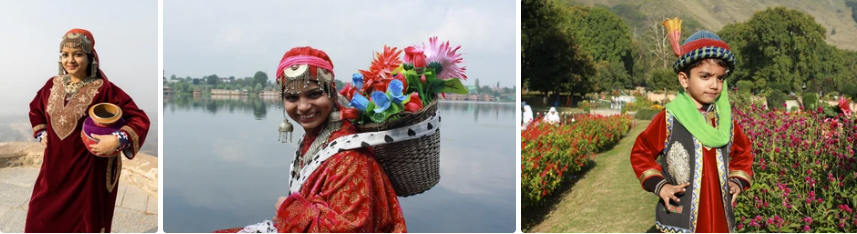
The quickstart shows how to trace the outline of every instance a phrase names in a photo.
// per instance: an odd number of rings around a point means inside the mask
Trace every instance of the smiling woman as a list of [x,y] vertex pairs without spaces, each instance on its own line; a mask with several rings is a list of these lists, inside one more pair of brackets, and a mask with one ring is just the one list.
[[[33,188],[26,220],[25,232],[110,232],[118,190],[117,186],[121,170],[121,159],[117,154],[122,153],[127,159],[133,159],[146,139],[150,123],[147,114],[136,105],[131,97],[110,81],[98,66],[100,60],[95,49],[95,40],[91,32],[83,29],[72,29],[65,34],[60,44],[59,75],[48,79],[30,104],[29,118],[33,128],[33,136],[46,146],[42,166]],[[106,103],[119,108],[114,113],[122,113],[115,130],[103,135],[83,133],[90,107]],[[94,141],[94,144],[86,145],[86,141]]]
[[273,220],[245,227],[220,230],[216,232],[407,232],[404,217],[395,192],[386,174],[368,147],[347,150],[343,149],[327,157],[320,157],[324,149],[337,147],[335,139],[354,136],[359,132],[351,123],[340,118],[340,110],[344,107],[336,101],[339,97],[335,85],[332,61],[325,52],[309,47],[297,47],[286,52],[280,62],[276,75],[283,98],[284,111],[304,129],[305,135],[298,144],[299,150],[292,162],[289,195],[280,197],[276,202]]

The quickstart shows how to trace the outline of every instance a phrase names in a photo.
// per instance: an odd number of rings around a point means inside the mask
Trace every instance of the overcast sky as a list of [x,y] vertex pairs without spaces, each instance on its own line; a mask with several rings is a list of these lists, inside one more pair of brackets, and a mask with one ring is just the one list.
[[105,0],[83,1],[5,1],[0,1],[0,22],[3,22],[3,32],[0,38],[0,77],[0,116],[15,115],[26,115],[29,110],[28,105],[38,91],[49,78],[58,74],[59,44],[65,32],[73,28],[83,28],[91,31],[96,42],[95,48],[98,52],[100,58],[99,65],[110,80],[116,84],[132,97],[135,101],[153,120],[157,120],[157,96],[161,93],[158,89],[161,73],[158,69],[158,2],[153,0],[139,1],[109,1]]
[[384,45],[395,46],[401,49],[410,45],[427,43],[430,36],[437,36],[443,41],[449,40],[452,45],[461,45],[459,52],[463,52],[469,79],[464,84],[474,84],[476,78],[480,78],[480,85],[494,85],[499,81],[501,86],[512,87],[515,82],[515,0],[455,1],[448,0],[416,1],[235,1],[172,0],[164,2],[163,18],[164,22],[164,68],[168,79],[173,74],[179,77],[199,77],[215,74],[221,77],[250,77],[257,71],[266,71],[271,78],[283,54],[294,46],[310,46],[323,50],[331,57],[338,80],[350,81],[351,74],[369,67],[374,52],[382,50]]

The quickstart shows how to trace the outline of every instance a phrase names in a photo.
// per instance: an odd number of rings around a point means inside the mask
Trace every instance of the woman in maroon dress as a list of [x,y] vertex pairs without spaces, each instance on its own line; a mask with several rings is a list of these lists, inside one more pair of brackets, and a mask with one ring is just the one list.
[[[94,48],[95,40],[89,31],[81,29],[72,29],[64,35],[60,47],[59,75],[49,79],[30,104],[29,118],[33,128],[33,135],[46,145],[43,162],[31,196],[24,232],[110,232],[122,159],[118,155],[103,157],[93,154],[112,154],[118,151],[130,160],[137,154],[146,137],[150,123],[147,116],[124,91],[109,81],[98,65],[100,61]],[[81,131],[91,105],[105,102],[115,104],[121,108],[125,126],[109,135],[92,135],[99,141],[88,150],[81,137]]]

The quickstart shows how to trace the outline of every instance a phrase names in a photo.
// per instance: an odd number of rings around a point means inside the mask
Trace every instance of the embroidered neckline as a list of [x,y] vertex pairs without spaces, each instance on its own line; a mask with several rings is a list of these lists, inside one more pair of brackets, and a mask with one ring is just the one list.
[[84,85],[82,80],[81,85],[75,93],[79,94],[69,99],[65,99],[66,93],[64,82],[67,76],[59,77],[53,79],[53,85],[51,89],[47,103],[46,111],[49,117],[51,127],[61,141],[68,136],[77,128],[78,123],[82,117],[86,116],[86,111],[103,84],[103,80],[94,78]]
[[87,77],[77,82],[72,82],[70,75],[66,74],[63,78],[62,82],[65,93],[64,97],[66,97],[65,101],[69,101],[75,98],[80,88],[89,84],[98,79],[97,78],[91,77]]

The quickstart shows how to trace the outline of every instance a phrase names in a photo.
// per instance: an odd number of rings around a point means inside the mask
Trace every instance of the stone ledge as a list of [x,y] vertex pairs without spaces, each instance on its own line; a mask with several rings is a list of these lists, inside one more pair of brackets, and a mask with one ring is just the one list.
[[[122,171],[120,180],[125,183],[129,183],[138,187],[150,196],[158,197],[158,158],[147,154],[139,153],[133,160],[129,160],[122,156]],[[42,163],[43,155],[45,147],[36,142],[6,142],[0,144],[0,168],[9,167],[40,167]]]

